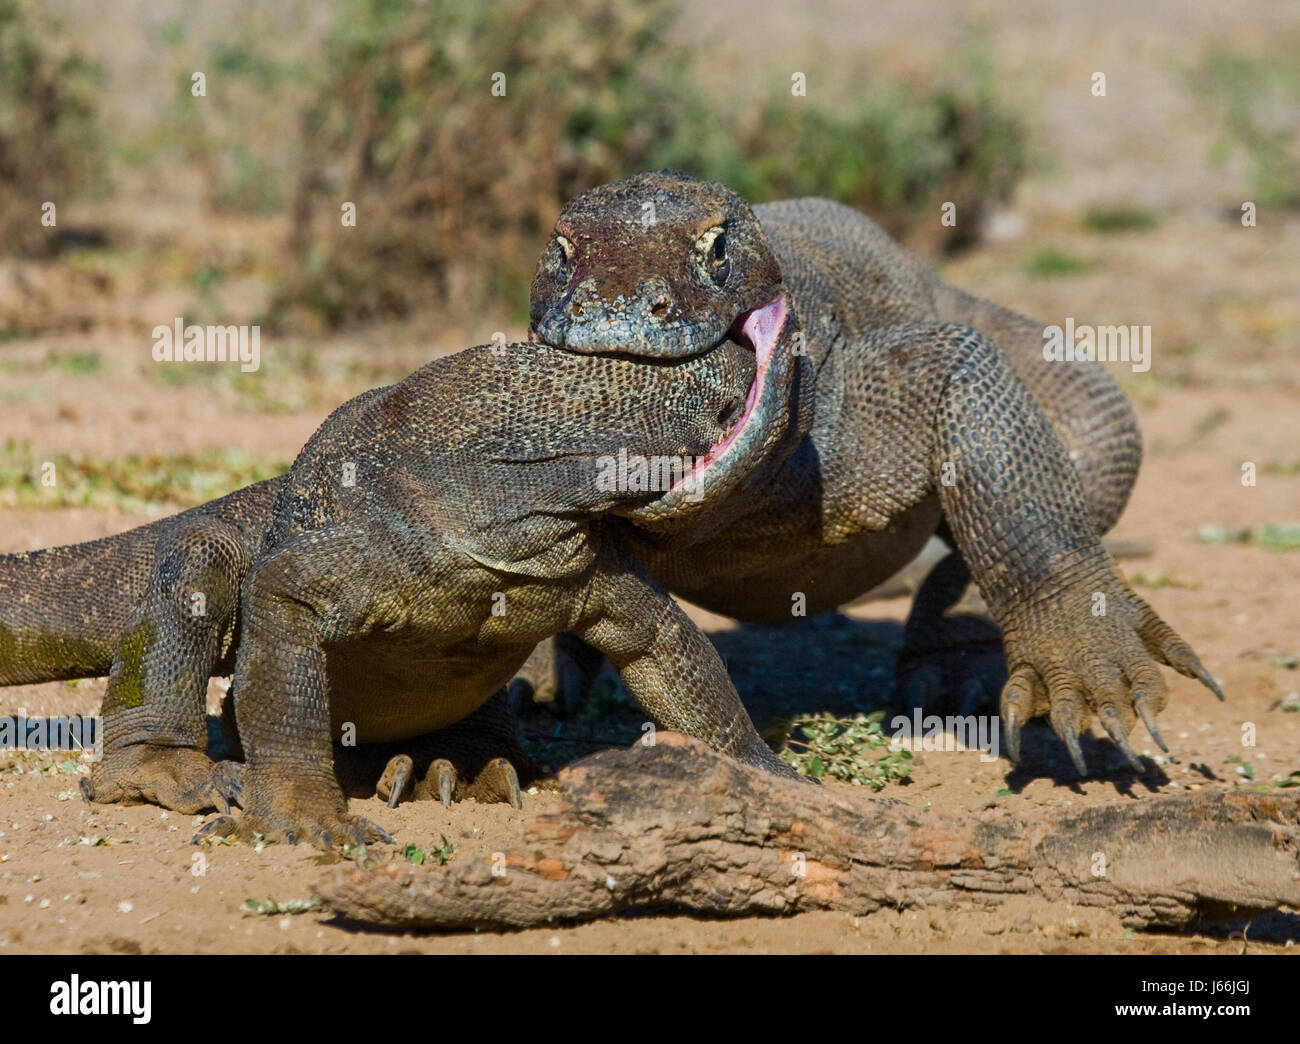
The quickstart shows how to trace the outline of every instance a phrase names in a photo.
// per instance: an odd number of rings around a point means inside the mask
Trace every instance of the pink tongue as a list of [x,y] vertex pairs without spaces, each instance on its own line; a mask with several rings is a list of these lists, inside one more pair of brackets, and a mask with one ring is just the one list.
[[711,448],[702,459],[698,460],[690,473],[673,486],[674,491],[692,481],[699,481],[709,466],[726,452],[736,440],[747,423],[758,396],[780,332],[787,316],[786,299],[782,296],[749,312],[740,328],[754,348],[757,366],[755,377],[748,392],[743,412],[726,436]]
[[787,308],[785,299],[783,295],[758,308],[751,310],[744,322],[742,329],[756,350],[760,364],[766,361],[766,357],[770,355],[776,338],[785,320]]

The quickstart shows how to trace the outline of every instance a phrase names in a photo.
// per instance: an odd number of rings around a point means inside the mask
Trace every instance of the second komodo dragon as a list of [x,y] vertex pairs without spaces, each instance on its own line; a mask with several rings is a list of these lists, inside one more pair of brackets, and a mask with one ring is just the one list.
[[[231,695],[247,768],[240,780],[243,817],[214,819],[210,831],[330,844],[386,836],[370,823],[350,817],[331,761],[333,745],[349,722],[358,742],[379,744],[427,735],[468,717],[500,691],[538,641],[558,631],[575,631],[614,662],[628,688],[655,722],[776,773],[793,774],[760,740],[710,642],[612,535],[612,519],[673,512],[713,467],[769,449],[755,428],[738,437],[771,331],[754,321],[751,347],[728,341],[689,358],[662,361],[582,354],[531,343],[475,348],[432,362],[396,386],[364,393],[335,411],[311,438],[287,474],[117,537],[0,558],[0,685],[108,674],[103,713],[105,749],[87,788],[94,800],[149,800],[187,813],[217,806],[221,796],[206,749],[204,695],[209,677],[233,672]],[[637,458],[680,463],[668,492],[625,478]]]
[[[1123,580],[1098,538],[1118,519],[1137,473],[1142,444],[1132,412],[1115,382],[1094,362],[1049,361],[1043,356],[1044,325],[954,289],[858,211],[826,199],[795,199],[749,207],[733,190],[676,172],[644,173],[585,193],[561,212],[532,284],[532,335],[574,351],[618,351],[670,360],[704,350],[735,334],[756,310],[779,314],[776,360],[792,353],[800,365],[764,379],[785,384],[776,416],[755,412],[748,423],[781,433],[771,452],[724,496],[708,496],[690,509],[634,519],[623,535],[666,587],[715,612],[765,623],[791,619],[793,604],[815,614],[853,601],[906,565],[935,533],[954,550],[932,570],[917,595],[905,632],[904,668],[926,660],[919,652],[943,646],[944,615],[974,578],[1001,632],[1009,676],[1000,694],[1008,752],[1015,761],[1023,722],[1047,714],[1081,775],[1087,771],[1078,739],[1094,714],[1137,771],[1142,769],[1127,735],[1139,715],[1162,748],[1153,720],[1168,698],[1158,663],[1219,689],[1190,648]],[[562,647],[527,680],[536,686],[576,677],[588,657]],[[916,703],[955,687],[942,672],[904,672],[903,683]],[[738,459],[709,473],[717,481],[746,464]]]

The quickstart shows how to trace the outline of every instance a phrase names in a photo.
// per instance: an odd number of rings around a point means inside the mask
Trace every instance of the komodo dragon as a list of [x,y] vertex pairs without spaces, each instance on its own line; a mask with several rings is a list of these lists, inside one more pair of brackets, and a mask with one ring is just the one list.
[[[385,743],[428,734],[469,716],[504,686],[537,643],[556,631],[574,631],[611,659],[648,716],[665,728],[692,734],[725,753],[784,775],[794,774],[760,740],[709,640],[612,536],[613,518],[671,517],[675,505],[701,506],[692,490],[712,469],[766,453],[763,434],[742,424],[754,394],[758,361],[783,374],[787,362],[769,363],[772,333],[759,316],[749,325],[750,345],[728,341],[684,359],[666,360],[583,354],[536,344],[473,348],[431,363],[394,387],[364,393],[335,411],[311,438],[288,473],[165,520],[92,543],[0,557],[0,685],[109,674],[103,709],[105,750],[87,788],[96,800],[142,799],[189,812],[220,805],[213,764],[205,755],[204,695],[209,676],[233,671],[232,696],[247,768],[239,779],[244,816],[213,819],[204,830],[325,843],[384,837],[372,824],[351,818],[331,764],[332,743],[350,722],[360,743]],[[626,463],[637,458],[679,462],[666,492]],[[720,475],[707,495],[723,494],[730,482]]]
[[[802,597],[810,614],[849,603],[905,565],[935,533],[955,549],[926,576],[906,626],[902,664],[916,664],[915,649],[942,631],[943,616],[974,578],[1002,634],[1007,674],[1000,698],[1008,755],[1018,761],[1022,723],[1046,713],[1081,775],[1087,772],[1078,739],[1094,713],[1137,772],[1142,767],[1127,737],[1138,714],[1163,750],[1154,719],[1168,699],[1158,662],[1220,690],[1186,643],[1125,583],[1098,539],[1119,517],[1135,479],[1142,450],[1135,418],[1120,389],[1096,363],[1045,362],[1042,325],[944,284],[922,260],[900,247],[865,215],[829,200],[795,199],[751,207],[727,187],[663,170],[589,190],[562,210],[532,283],[531,337],[578,352],[617,351],[666,359],[687,357],[720,342],[756,307],[788,309],[777,352],[798,355],[782,404],[792,417],[774,450],[725,497],[711,496],[692,514],[635,519],[624,535],[660,583],[710,610],[761,623],[791,619],[793,598]],[[535,686],[580,684],[581,651],[560,642],[524,680]],[[931,688],[951,681],[931,674],[902,678]]]

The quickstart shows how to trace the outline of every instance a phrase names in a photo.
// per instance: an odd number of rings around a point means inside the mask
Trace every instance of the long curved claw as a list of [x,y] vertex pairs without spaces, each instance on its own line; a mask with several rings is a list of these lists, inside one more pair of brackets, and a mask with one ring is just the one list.
[[1149,697],[1141,695],[1134,699],[1134,707],[1152,739],[1163,752],[1168,753],[1169,749],[1157,729],[1152,711],[1149,704]]
[[1066,746],[1077,772],[1081,778],[1087,778],[1089,773],[1079,742],[1077,734],[1073,724],[1065,721],[1058,730],[1058,734]]
[[1003,689],[1002,698],[1002,716],[1005,730],[1008,757],[1014,764],[1020,761],[1021,731],[1024,724],[1032,716],[1037,679],[1032,667],[1021,665],[1014,670]]
[[1225,702],[1225,696],[1217,682],[1193,655],[1190,669],[1186,670],[1177,663],[1170,663],[1175,669],[1187,676],[1195,678],[1212,691],[1220,702]]
[[1018,763],[1020,759],[1020,747],[1022,723],[1018,707],[1013,706],[1004,713],[1004,725],[1008,758],[1014,763]]
[[383,798],[387,791],[387,807],[394,808],[401,802],[411,780],[414,770],[414,762],[409,755],[395,755],[387,764],[376,786],[376,793]]
[[231,806],[225,795],[220,788],[214,783],[210,791],[210,798],[215,807],[219,809],[223,815],[228,815],[231,813]]
[[436,793],[441,804],[445,807],[450,807],[458,778],[458,774],[453,764],[445,759],[438,759],[431,764],[426,777],[426,785]]
[[196,831],[191,840],[191,844],[197,845],[207,837],[229,837],[236,834],[238,830],[238,822],[233,816],[226,814],[220,814],[205,823]]
[[1136,752],[1132,746],[1125,732],[1118,713],[1113,707],[1107,707],[1100,713],[1100,720],[1112,740],[1121,751],[1135,772],[1142,774],[1145,770]]
[[1086,728],[1087,720],[1086,703],[1083,691],[1068,682],[1049,689],[1051,704],[1050,719],[1053,729],[1065,745],[1080,779],[1086,779],[1090,774],[1080,746],[1078,735],[1080,726]]
[[1226,699],[1217,682],[1204,667],[1192,649],[1171,627],[1158,617],[1150,607],[1143,605],[1143,620],[1139,631],[1143,641],[1151,654],[1184,676],[1198,680],[1215,694],[1222,703]]
[[1226,701],[1224,695],[1216,680],[1212,677],[1189,646],[1175,634],[1165,638],[1160,647],[1161,656],[1167,664],[1180,674],[1198,680],[1209,689],[1222,702]]
[[212,773],[214,788],[221,798],[227,814],[230,810],[229,805],[233,803],[242,807],[245,783],[246,767],[243,763],[231,761],[223,761],[214,766]]
[[477,776],[471,789],[472,795],[479,801],[508,803],[517,809],[522,809],[522,796],[518,775],[513,765],[506,758],[495,758],[490,761]]
[[381,826],[363,817],[358,817],[355,821],[354,825],[364,843],[369,844],[378,843],[395,844],[393,836]]

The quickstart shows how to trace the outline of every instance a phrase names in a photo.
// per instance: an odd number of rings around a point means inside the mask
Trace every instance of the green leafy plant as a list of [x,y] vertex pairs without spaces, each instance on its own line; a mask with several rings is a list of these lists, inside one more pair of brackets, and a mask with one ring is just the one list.
[[802,774],[816,779],[831,778],[880,791],[890,782],[909,778],[913,753],[906,749],[887,749],[882,753],[872,753],[890,747],[891,741],[881,727],[885,711],[876,711],[869,714],[858,714],[848,718],[838,718],[828,713],[776,721],[764,736],[783,760]]
[[1247,780],[1254,780],[1255,776],[1253,766],[1238,755],[1229,755],[1223,760],[1227,764],[1232,764],[1237,766],[1237,772]]
[[431,864],[436,865],[444,865],[451,860],[454,855],[454,846],[444,835],[440,835],[440,845],[427,851],[412,843],[405,845],[400,851],[399,855],[405,861],[415,865]]

